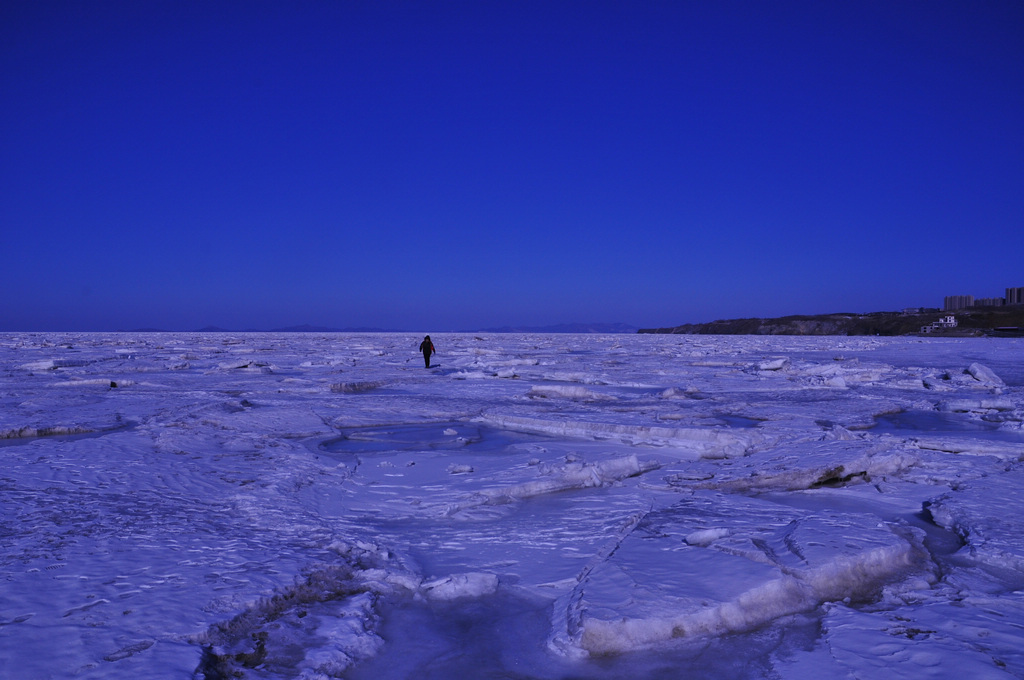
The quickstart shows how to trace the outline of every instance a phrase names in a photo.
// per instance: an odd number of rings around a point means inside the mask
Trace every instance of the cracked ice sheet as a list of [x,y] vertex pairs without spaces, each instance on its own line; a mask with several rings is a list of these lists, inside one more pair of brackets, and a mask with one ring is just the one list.
[[875,515],[846,513],[812,514],[753,499],[700,492],[667,508],[647,514],[611,556],[589,572],[562,605],[568,607],[566,637],[555,641],[579,646],[589,652],[601,654],[641,649],[678,638],[725,634],[750,630],[778,618],[812,610],[828,601],[868,599],[884,585],[916,572],[928,572],[931,567],[917,531],[907,526],[886,525]]
[[[320,501],[322,515],[345,515],[371,532],[379,540],[402,543],[427,577],[438,577],[465,568],[468,553],[478,567],[495,571],[524,589],[550,595],[562,592],[587,562],[652,505],[651,494],[636,492],[643,476],[671,460],[658,452],[591,442],[537,441],[522,435],[468,425],[439,424],[432,426],[377,428],[330,443],[323,455],[340,460],[352,477],[344,487]],[[422,446],[408,451],[380,449],[388,434],[420,440]]]
[[1017,592],[998,598],[973,596],[953,601],[923,603],[913,607],[896,607],[880,612],[859,611],[841,604],[826,605],[822,625],[823,634],[815,648],[775,659],[775,667],[781,677],[812,677],[824,680],[844,680],[851,677],[867,680],[906,680],[956,678],[1003,680],[1019,677],[1024,666],[1024,598]]
[[[243,677],[388,676],[396,654],[415,660],[412,675],[450,677],[455,657],[500,665],[460,667],[470,675],[526,670],[538,677],[611,677],[625,670],[704,669],[709,659],[660,641],[615,660],[566,657],[544,644],[574,621],[675,620],[696,596],[736,608],[708,607],[722,622],[749,625],[781,602],[811,607],[805,614],[771,617],[749,634],[698,636],[697,649],[724,650],[737,664],[721,677],[801,676],[785,664],[807,650],[841,649],[818,674],[870,661],[876,642],[827,623],[847,606],[829,603],[846,597],[865,631],[874,626],[914,651],[922,636],[895,626],[889,614],[920,621],[920,630],[937,630],[940,616],[1006,621],[987,626],[992,667],[1023,673],[1013,643],[1019,570],[938,554],[940,582],[929,584],[927,563],[889,572],[915,538],[911,518],[925,501],[978,487],[968,513],[957,503],[955,527],[984,535],[1002,515],[1020,516],[1018,498],[1008,491],[998,507],[984,504],[984,486],[1020,468],[1015,436],[1024,412],[1019,340],[512,335],[435,335],[437,367],[424,371],[413,335],[165,334],[10,334],[0,336],[0,428],[6,435],[2,484],[0,671],[11,676],[135,678],[163,673],[186,677],[207,657],[234,658]],[[870,427],[876,416],[893,411],[942,414],[941,431],[924,432],[893,421],[881,436]],[[380,428],[390,431],[367,449],[347,454],[319,444]],[[499,633],[485,644],[462,632],[467,619],[505,630],[516,621],[532,622],[516,635]],[[654,557],[678,551],[696,578],[683,582]],[[716,494],[722,511],[711,525],[686,500]],[[679,526],[643,541],[645,518],[670,517]],[[737,456],[704,457],[706,443],[746,442]],[[1003,554],[1019,545],[1009,530],[979,554]],[[786,642],[802,615],[812,644]],[[878,599],[854,597],[874,582],[887,583]],[[832,579],[861,564],[871,578]],[[930,653],[960,653],[932,636]],[[263,665],[252,635],[266,634]],[[579,608],[555,607],[577,593]],[[800,491],[820,481],[841,488]],[[768,515],[756,509],[765,502],[779,507]],[[793,527],[788,544],[777,521]],[[989,426],[1008,437],[988,439]]]
[[1024,588],[1024,543],[1020,540],[1024,533],[1024,517],[1014,510],[1024,488],[1024,472],[1019,467],[999,474],[991,474],[960,485],[925,504],[928,511],[936,523],[960,535],[965,543],[960,555],[983,567],[1006,575],[1017,574],[1015,586]]

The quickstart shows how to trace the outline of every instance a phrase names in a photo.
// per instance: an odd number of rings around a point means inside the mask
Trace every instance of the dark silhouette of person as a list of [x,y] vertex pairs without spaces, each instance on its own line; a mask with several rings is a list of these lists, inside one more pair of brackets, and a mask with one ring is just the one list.
[[429,335],[426,335],[418,348],[423,352],[425,363],[425,367],[429,369],[431,355],[436,352]]

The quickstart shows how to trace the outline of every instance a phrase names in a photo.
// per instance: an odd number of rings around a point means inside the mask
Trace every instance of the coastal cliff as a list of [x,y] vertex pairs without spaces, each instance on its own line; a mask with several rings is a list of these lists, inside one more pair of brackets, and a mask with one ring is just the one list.
[[798,315],[775,318],[749,318],[713,321],[708,323],[688,324],[667,328],[640,329],[640,333],[723,335],[874,335],[890,336],[919,334],[922,327],[951,314],[957,318],[957,328],[934,332],[929,335],[954,336],[972,336],[1010,334],[1015,332],[1001,329],[1024,327],[1024,306],[1005,308],[974,308],[952,312],[931,312],[915,314],[906,314],[899,312],[878,312],[866,314],[839,313],[819,315]]

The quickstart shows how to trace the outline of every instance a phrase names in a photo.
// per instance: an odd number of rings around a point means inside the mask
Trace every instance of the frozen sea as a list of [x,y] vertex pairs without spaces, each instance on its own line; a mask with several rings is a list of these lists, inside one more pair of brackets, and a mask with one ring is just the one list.
[[433,334],[439,352],[426,370],[415,334],[7,334],[0,335],[0,674],[3,678],[388,679],[510,678],[961,679],[1024,678],[1024,339],[502,334]]

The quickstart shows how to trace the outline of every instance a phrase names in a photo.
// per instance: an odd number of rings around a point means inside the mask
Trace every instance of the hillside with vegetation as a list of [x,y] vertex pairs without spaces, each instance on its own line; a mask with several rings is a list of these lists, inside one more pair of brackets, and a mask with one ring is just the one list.
[[1007,335],[1017,333],[1024,327],[1024,305],[1009,307],[981,307],[958,310],[954,312],[936,311],[913,314],[897,312],[879,312],[864,314],[840,313],[817,315],[798,315],[775,318],[751,318],[723,320],[665,328],[640,329],[640,333],[723,335],[871,335],[891,336],[919,334],[922,327],[952,314],[957,318],[957,328],[935,331],[930,335],[955,336]]

